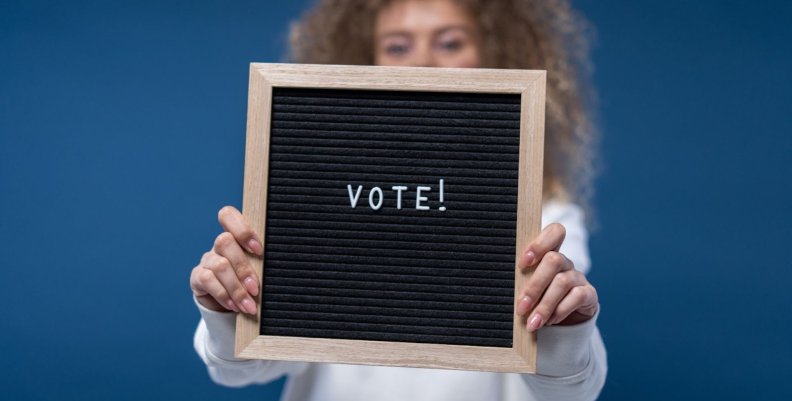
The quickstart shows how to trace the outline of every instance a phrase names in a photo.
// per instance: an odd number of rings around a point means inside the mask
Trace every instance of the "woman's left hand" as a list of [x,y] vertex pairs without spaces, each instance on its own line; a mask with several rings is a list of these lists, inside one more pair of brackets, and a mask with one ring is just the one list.
[[519,261],[518,267],[522,269],[535,268],[517,304],[516,313],[521,316],[527,315],[527,328],[533,332],[546,325],[570,325],[587,321],[595,315],[598,309],[598,296],[596,290],[587,280],[583,273],[575,269],[574,264],[559,251],[567,232],[562,224],[554,223],[544,228],[537,238],[529,244]]

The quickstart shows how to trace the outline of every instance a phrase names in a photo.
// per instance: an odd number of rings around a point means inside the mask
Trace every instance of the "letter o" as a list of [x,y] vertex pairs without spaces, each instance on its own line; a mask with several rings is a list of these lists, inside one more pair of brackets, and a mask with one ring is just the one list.
[[[370,190],[369,195],[369,203],[370,207],[374,210],[379,210],[381,207],[383,203],[383,199],[384,199],[383,193],[380,187],[374,187]],[[373,199],[375,191],[376,193],[377,191],[379,199],[377,203],[375,206]]]

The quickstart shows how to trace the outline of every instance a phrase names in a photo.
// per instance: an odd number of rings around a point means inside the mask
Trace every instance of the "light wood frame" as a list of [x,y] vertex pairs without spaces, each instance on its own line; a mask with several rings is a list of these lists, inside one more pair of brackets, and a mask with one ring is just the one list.
[[[261,238],[265,238],[265,227],[268,183],[269,139],[273,87],[352,89],[476,93],[512,93],[521,95],[518,206],[516,232],[515,276],[515,306],[531,272],[522,272],[516,265],[529,240],[538,235],[540,228],[542,193],[546,72],[538,70],[514,70],[312,65],[251,63],[250,68],[248,112],[244,180],[243,214]],[[514,315],[512,348],[295,337],[260,335],[261,295],[256,300],[258,315],[239,314],[237,318],[235,356],[242,358],[322,362],[529,373],[536,372],[536,337],[526,329],[525,317]],[[263,259],[250,255],[250,261],[259,275],[263,277]]]

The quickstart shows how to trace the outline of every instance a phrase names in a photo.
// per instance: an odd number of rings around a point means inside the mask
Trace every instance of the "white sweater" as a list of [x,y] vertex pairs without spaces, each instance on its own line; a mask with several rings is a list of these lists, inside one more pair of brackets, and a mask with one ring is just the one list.
[[[233,387],[266,383],[285,375],[288,379],[281,401],[370,401],[405,400],[409,401],[440,400],[466,401],[471,400],[562,400],[567,401],[596,399],[605,381],[607,365],[605,348],[596,326],[596,318],[574,326],[551,326],[540,329],[538,335],[537,374],[530,375],[427,369],[236,359],[234,355],[235,314],[208,310],[195,301],[202,317],[194,337],[195,350],[208,367],[209,375],[215,383]],[[587,244],[587,235],[581,210],[570,203],[550,202],[544,205],[542,216],[543,226],[555,222],[563,224],[568,232],[561,250],[575,265],[578,270],[587,272],[590,266]]]

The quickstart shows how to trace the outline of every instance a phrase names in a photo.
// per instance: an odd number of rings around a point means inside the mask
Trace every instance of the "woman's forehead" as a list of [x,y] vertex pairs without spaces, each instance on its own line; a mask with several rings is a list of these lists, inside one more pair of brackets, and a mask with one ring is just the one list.
[[472,18],[462,7],[452,0],[399,0],[391,2],[380,10],[377,16],[376,27],[376,36],[427,31],[433,31],[455,27],[466,29],[471,29],[475,25]]

